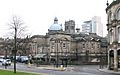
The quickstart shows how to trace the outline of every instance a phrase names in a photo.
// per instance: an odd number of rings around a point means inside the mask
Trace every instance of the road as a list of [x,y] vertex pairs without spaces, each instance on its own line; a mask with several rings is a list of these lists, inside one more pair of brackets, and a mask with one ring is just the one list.
[[[26,66],[28,65],[18,63],[17,66],[17,70],[22,71],[32,72],[37,73],[43,73],[53,75],[120,75],[120,74],[116,74],[103,72],[97,69],[99,69],[99,66],[95,65],[89,65],[75,66],[71,68],[73,69],[69,68],[65,71],[57,71],[53,70],[41,69],[36,67],[32,67],[30,68]],[[13,65],[12,65],[8,67],[7,68],[8,69],[13,70]],[[3,69],[5,68],[5,67],[0,64],[0,68]]]

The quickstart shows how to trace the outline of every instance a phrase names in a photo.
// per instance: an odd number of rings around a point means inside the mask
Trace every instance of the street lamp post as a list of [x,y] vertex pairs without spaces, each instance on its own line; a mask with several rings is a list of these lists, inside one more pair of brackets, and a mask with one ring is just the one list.
[[30,53],[28,56],[28,67],[31,67],[31,61],[30,63],[31,57]]

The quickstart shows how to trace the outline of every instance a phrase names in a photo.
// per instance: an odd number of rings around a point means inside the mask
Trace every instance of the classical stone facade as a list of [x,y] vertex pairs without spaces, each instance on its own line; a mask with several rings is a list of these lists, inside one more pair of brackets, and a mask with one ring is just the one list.
[[[75,63],[78,63],[78,64],[82,62],[82,63],[87,62],[92,62],[93,59],[97,59],[96,62],[97,62],[97,60],[99,61],[99,58],[101,54],[105,57],[105,56],[107,52],[106,49],[107,51],[107,40],[104,38],[99,36],[94,33],[90,33],[86,34],[82,33],[79,32],[75,33],[75,22],[72,20],[70,20],[74,23],[72,26],[70,22],[70,26],[69,24],[68,26],[69,23],[65,23],[65,27],[67,27],[65,31],[64,32],[61,26],[63,25],[59,24],[58,25],[58,20],[59,19],[55,18],[53,23],[48,30],[48,34],[47,32],[46,35],[35,35],[31,37],[31,41],[33,42],[31,46],[32,49],[31,49],[33,53],[32,53],[33,55],[40,54],[46,54],[47,56],[48,59],[49,57],[49,62],[52,62],[52,60],[60,63],[64,63],[64,61],[68,61],[70,63],[74,62],[75,64],[74,60],[75,61],[78,61]],[[68,28],[72,28],[73,30],[69,32],[67,31],[71,30]]]
[[109,6],[109,3],[107,3],[106,14],[107,12],[107,27],[109,39],[109,44],[108,59],[108,68],[111,69],[115,70],[116,72],[120,67],[120,44],[119,46],[120,40],[120,0],[117,0],[113,1]]
[[13,41],[11,39],[7,38],[3,39],[5,38],[0,38],[0,56],[10,56],[12,54],[13,44],[12,45]]
[[[50,64],[52,63],[57,64],[83,64],[92,63],[97,62],[95,63],[100,63],[100,61],[102,61],[106,62],[107,46],[107,42],[106,38],[101,37],[97,35],[94,33],[87,33],[87,34],[79,32],[81,30],[78,28],[76,28],[77,32],[75,32],[75,21],[71,20],[65,22],[65,32],[61,24],[58,24],[58,20],[59,19],[55,18],[53,23],[48,30],[48,34],[47,32],[46,35],[35,35],[31,37],[26,36],[28,37],[21,39],[22,38],[17,38],[17,56],[24,56],[22,55],[29,56],[33,56],[33,58],[35,57],[42,58],[41,60],[45,61],[42,63],[46,63],[46,62]],[[6,54],[11,56],[13,55],[14,47],[14,39],[9,39],[6,40],[1,38],[0,41],[0,55],[6,55]],[[72,27],[72,31],[71,29]]]

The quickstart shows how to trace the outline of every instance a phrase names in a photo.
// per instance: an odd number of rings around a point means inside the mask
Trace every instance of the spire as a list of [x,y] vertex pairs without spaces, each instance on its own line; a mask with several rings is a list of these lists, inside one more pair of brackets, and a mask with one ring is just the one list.
[[108,0],[107,1],[106,5],[108,6],[109,4]]
[[56,16],[54,19],[54,24],[58,24],[58,20]]

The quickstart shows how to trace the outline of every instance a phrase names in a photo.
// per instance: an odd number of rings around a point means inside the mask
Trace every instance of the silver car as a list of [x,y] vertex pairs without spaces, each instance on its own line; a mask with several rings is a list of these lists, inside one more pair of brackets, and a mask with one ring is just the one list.
[[2,61],[2,65],[11,65],[11,60],[9,59],[5,59]]

